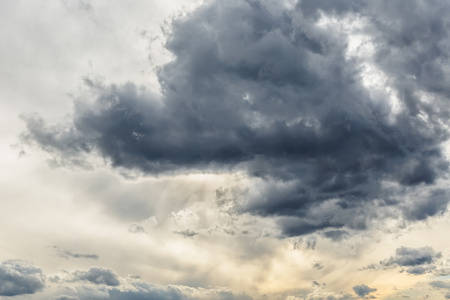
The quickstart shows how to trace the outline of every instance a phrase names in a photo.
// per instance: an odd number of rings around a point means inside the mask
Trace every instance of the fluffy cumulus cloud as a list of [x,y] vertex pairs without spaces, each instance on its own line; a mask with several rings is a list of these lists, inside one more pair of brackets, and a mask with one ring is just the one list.
[[[442,0],[409,1],[406,7],[402,1],[299,1],[295,4],[281,4],[277,1],[261,0],[214,1],[208,0],[190,14],[173,20],[167,35],[166,49],[173,54],[173,59],[157,71],[162,93],[158,95],[132,83],[106,85],[89,79],[85,82],[97,96],[76,102],[72,118],[64,123],[49,125],[39,116],[24,116],[27,128],[22,137],[24,141],[39,145],[61,164],[82,164],[90,156],[102,157],[114,167],[141,171],[147,174],[199,172],[246,172],[253,183],[238,211],[276,219],[284,235],[293,236],[329,229],[325,235],[333,240],[343,240],[346,229],[362,230],[382,218],[402,218],[407,221],[423,220],[446,212],[448,201],[447,191],[438,187],[449,167],[441,147],[448,137],[448,106],[450,70],[447,65],[449,44],[447,15],[450,10],[450,2]],[[357,42],[356,32],[362,41],[357,52],[351,46]]]
[[0,263],[0,296],[13,296],[27,294],[33,294],[43,289],[45,285],[45,277],[41,269],[25,261],[19,260],[8,260]]

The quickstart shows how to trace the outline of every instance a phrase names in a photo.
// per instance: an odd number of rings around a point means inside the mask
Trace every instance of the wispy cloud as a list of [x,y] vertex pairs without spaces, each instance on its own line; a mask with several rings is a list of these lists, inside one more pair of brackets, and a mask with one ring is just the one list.
[[81,258],[98,260],[99,258],[100,257],[96,254],[82,253],[75,253],[69,250],[67,250],[59,249],[59,248],[55,246],[53,247],[57,250],[58,256],[65,258]]

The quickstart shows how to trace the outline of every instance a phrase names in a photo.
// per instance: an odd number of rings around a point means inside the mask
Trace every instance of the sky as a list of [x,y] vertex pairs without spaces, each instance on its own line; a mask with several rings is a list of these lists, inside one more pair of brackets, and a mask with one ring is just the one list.
[[141,300],[216,299],[220,300],[381,299],[450,299],[449,183],[450,51],[450,2],[443,0],[374,0],[168,0],[164,1],[74,0],[8,0],[0,2],[0,246],[0,299],[35,300]]

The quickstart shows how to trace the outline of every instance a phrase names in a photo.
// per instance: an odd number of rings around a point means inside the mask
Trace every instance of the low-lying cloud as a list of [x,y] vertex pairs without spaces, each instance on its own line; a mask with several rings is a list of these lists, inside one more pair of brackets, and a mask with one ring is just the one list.
[[62,275],[62,280],[55,282],[60,291],[64,291],[64,294],[54,295],[54,299],[63,300],[91,299],[139,300],[147,299],[170,300],[218,299],[219,300],[250,300],[252,298],[243,293],[235,293],[227,288],[219,287],[197,288],[181,285],[164,285],[152,284],[141,280],[135,276],[121,277],[113,270],[108,268],[91,266],[88,271],[75,270],[66,274]]
[[8,260],[0,263],[0,296],[12,296],[28,294],[33,294],[42,290],[45,286],[45,277],[41,269],[25,261],[19,260]]

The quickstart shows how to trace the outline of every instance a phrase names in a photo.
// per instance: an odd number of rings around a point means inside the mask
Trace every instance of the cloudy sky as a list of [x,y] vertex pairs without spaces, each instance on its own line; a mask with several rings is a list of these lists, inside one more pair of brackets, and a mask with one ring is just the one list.
[[450,93],[450,1],[393,0],[379,1],[349,0],[134,0],[130,1],[108,0],[8,0],[0,2],[0,202],[0,299],[34,300],[141,299],[297,300],[308,299],[450,299],[449,181]]

